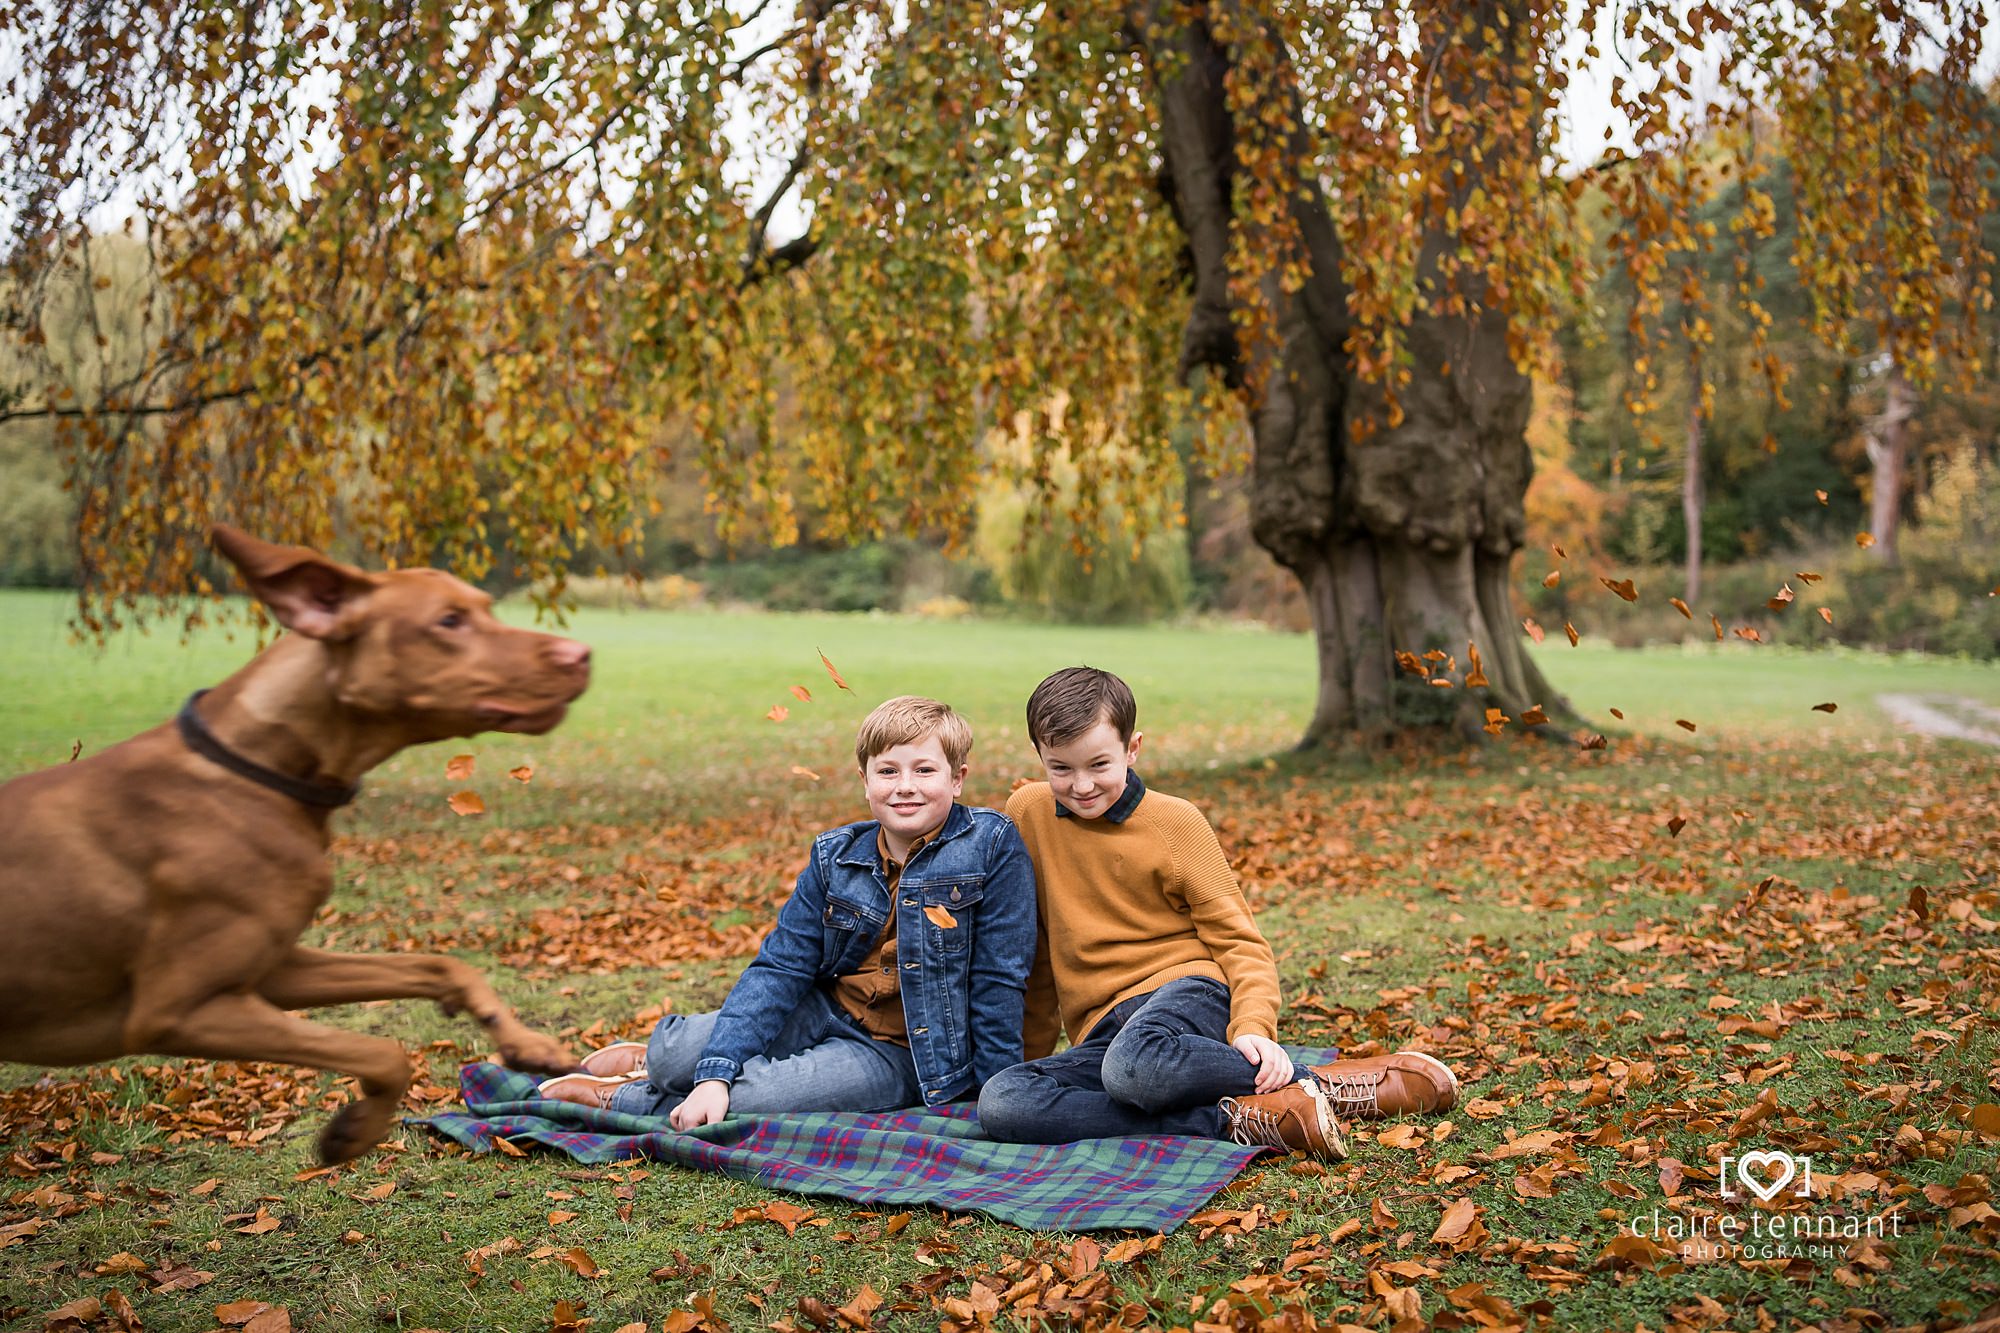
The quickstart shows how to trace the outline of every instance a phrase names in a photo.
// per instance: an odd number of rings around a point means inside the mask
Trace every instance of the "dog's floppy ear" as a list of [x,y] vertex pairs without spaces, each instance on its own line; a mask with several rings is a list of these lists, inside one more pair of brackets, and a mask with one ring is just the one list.
[[329,640],[347,638],[353,631],[354,619],[346,614],[375,584],[367,573],[331,560],[306,547],[270,544],[229,526],[217,524],[210,531],[211,542],[237,568],[251,593],[268,607],[283,627],[308,637]]

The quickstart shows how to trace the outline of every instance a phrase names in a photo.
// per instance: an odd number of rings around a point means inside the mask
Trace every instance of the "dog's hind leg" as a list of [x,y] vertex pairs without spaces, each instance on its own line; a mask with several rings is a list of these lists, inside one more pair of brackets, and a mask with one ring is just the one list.
[[299,947],[287,954],[258,985],[259,993],[280,1008],[293,1009],[393,998],[431,999],[449,1013],[468,1012],[489,1031],[504,1063],[513,1068],[552,1074],[573,1072],[581,1067],[562,1044],[523,1025],[478,971],[454,958],[429,955],[352,955]]

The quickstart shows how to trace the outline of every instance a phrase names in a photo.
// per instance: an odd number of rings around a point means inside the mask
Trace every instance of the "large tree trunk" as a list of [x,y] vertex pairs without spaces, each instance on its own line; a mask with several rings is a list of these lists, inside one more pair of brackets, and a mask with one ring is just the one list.
[[[1310,157],[1297,96],[1282,78],[1229,92],[1233,52],[1171,0],[1146,0],[1131,7],[1128,26],[1158,79],[1168,200],[1188,242],[1195,301],[1183,338],[1182,371],[1213,366],[1244,394],[1254,441],[1250,499],[1255,540],[1300,579],[1312,614],[1319,678],[1314,712],[1301,746],[1383,739],[1398,727],[1447,721],[1468,735],[1480,735],[1488,706],[1515,715],[1534,703],[1568,714],[1524,651],[1509,600],[1508,569],[1524,535],[1523,500],[1532,468],[1525,437],[1530,385],[1509,359],[1504,319],[1494,314],[1419,317],[1407,332],[1414,359],[1410,383],[1398,390],[1402,419],[1394,426],[1381,386],[1355,380],[1344,346],[1349,326],[1340,245],[1316,172],[1297,172],[1298,187],[1285,192],[1307,279],[1288,292],[1271,269],[1260,295],[1274,317],[1275,337],[1243,343],[1234,324],[1229,262],[1236,203],[1238,125],[1290,125],[1297,161]],[[1468,677],[1476,648],[1488,685],[1448,692],[1397,677],[1394,653],[1448,652]],[[1434,276],[1440,256],[1458,240],[1438,229],[1426,239],[1424,273]],[[1232,21],[1256,24],[1240,10]]]
[[1900,367],[1891,367],[1883,412],[1870,425],[1865,443],[1872,470],[1870,530],[1876,556],[1887,565],[1898,561],[1898,542],[1902,500],[1906,482],[1908,442],[1907,426],[1916,408],[1916,393]]

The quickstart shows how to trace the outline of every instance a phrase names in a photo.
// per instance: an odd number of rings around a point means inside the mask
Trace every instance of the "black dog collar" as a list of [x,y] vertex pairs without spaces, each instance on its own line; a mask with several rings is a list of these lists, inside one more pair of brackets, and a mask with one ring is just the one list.
[[200,689],[190,696],[176,718],[176,725],[185,743],[195,752],[243,777],[310,807],[332,809],[351,803],[359,793],[359,786],[328,780],[309,780],[297,778],[272,770],[226,747],[208,728],[196,711],[195,704],[209,691]]

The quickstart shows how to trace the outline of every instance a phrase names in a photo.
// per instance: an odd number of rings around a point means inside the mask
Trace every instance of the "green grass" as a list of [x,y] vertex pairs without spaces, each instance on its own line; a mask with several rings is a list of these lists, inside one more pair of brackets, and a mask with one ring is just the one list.
[[[337,893],[310,938],[345,948],[445,947],[486,968],[529,1021],[583,1043],[665,1000],[685,1010],[716,1003],[744,960],[635,948],[575,917],[537,936],[533,913],[597,910],[660,927],[766,920],[810,831],[859,812],[848,755],[854,723],[880,697],[911,690],[950,698],[976,725],[970,799],[994,804],[1031,766],[1018,716],[1027,689],[1048,670],[1082,659],[1126,674],[1141,698],[1148,780],[1196,798],[1218,822],[1281,961],[1293,1037],[1346,1044],[1423,1039],[1451,1054],[1483,1110],[1454,1112],[1450,1136],[1402,1148],[1363,1135],[1352,1161],[1323,1172],[1293,1160],[1259,1164],[1220,1202],[1276,1219],[1233,1239],[1186,1227],[1143,1263],[1116,1266],[1106,1299],[1160,1328],[1255,1323],[1252,1289],[1321,1320],[1388,1327],[1373,1282],[1415,1288],[1428,1319],[1471,1283],[1562,1328],[1793,1326],[1874,1310],[1896,1325],[1965,1316],[2000,1297],[1999,1237],[1949,1220],[1922,1192],[1996,1174],[1991,1141],[1959,1134],[1951,1106],[1995,1101],[2000,782],[1992,752],[1896,737],[1871,701],[1876,692],[1948,693],[2000,704],[2000,668],[1864,655],[1543,647],[1537,657],[1559,688],[1617,739],[1609,753],[1524,743],[1371,756],[1287,756],[1311,699],[1311,652],[1303,636],[1211,628],[1083,629],[866,617],[585,612],[572,629],[596,648],[595,685],[563,728],[547,738],[488,737],[406,753],[373,775],[335,845]],[[678,1169],[583,1171],[561,1158],[454,1157],[418,1130],[344,1172],[298,1182],[339,1081],[269,1066],[217,1071],[140,1058],[75,1075],[0,1068],[1,1227],[39,1217],[50,1225],[0,1251],[0,1323],[39,1328],[41,1311],[116,1286],[134,1296],[147,1330],[208,1330],[216,1304],[250,1298],[288,1304],[296,1327],[547,1330],[556,1301],[583,1302],[597,1333],[687,1308],[703,1294],[737,1330],[806,1320],[801,1297],[841,1306],[866,1282],[888,1300],[878,1325],[929,1329],[982,1276],[1005,1287],[1072,1240],[924,1211],[892,1234],[889,1214],[808,1199],[824,1227],[731,1222],[771,1193]],[[1821,1173],[1875,1172],[1897,1187],[1910,1225],[1882,1271],[1817,1261],[1787,1274],[1726,1263],[1649,1274],[1591,1266],[1625,1220],[1662,1203],[1661,1160],[1692,1167],[1689,1196],[1730,1125],[1767,1085],[1786,1109],[1745,1141],[1811,1151]],[[65,759],[155,723],[250,655],[245,636],[127,636],[98,651],[67,644],[59,596],[0,593],[0,775]],[[426,1056],[433,1087],[481,1051],[476,1032],[423,1006],[395,1003],[330,1012],[329,1021],[394,1036]],[[216,1274],[178,1294],[96,1269],[121,1252]],[[1445,1203],[1474,1200],[1492,1240],[1468,1255],[1428,1243]],[[1510,1136],[1550,1128],[1577,1135],[1566,1154],[1492,1161]],[[471,1285],[466,1252],[511,1237],[524,1243]],[[583,1247],[608,1276],[588,1280],[531,1250]],[[1775,1006],[1788,1018],[1769,1038],[1718,1026]],[[1553,1198],[1523,1197],[1514,1176],[1555,1161]],[[492,814],[461,821],[443,799],[469,784]],[[444,779],[451,752],[479,757],[469,783]],[[283,1225],[266,1235],[236,1231],[261,1205]],[[834,690],[817,650],[824,650],[859,693]],[[1436,1276],[1396,1276],[1383,1265],[1422,1259]],[[1904,909],[1915,886],[1930,895],[1925,922]],[[638,875],[686,898],[662,908]],[[1576,1283],[1539,1277],[1536,1263],[1574,1269]],[[1324,1240],[1350,1217],[1369,1225],[1336,1243]],[[525,787],[503,776],[524,759],[537,769]]]

